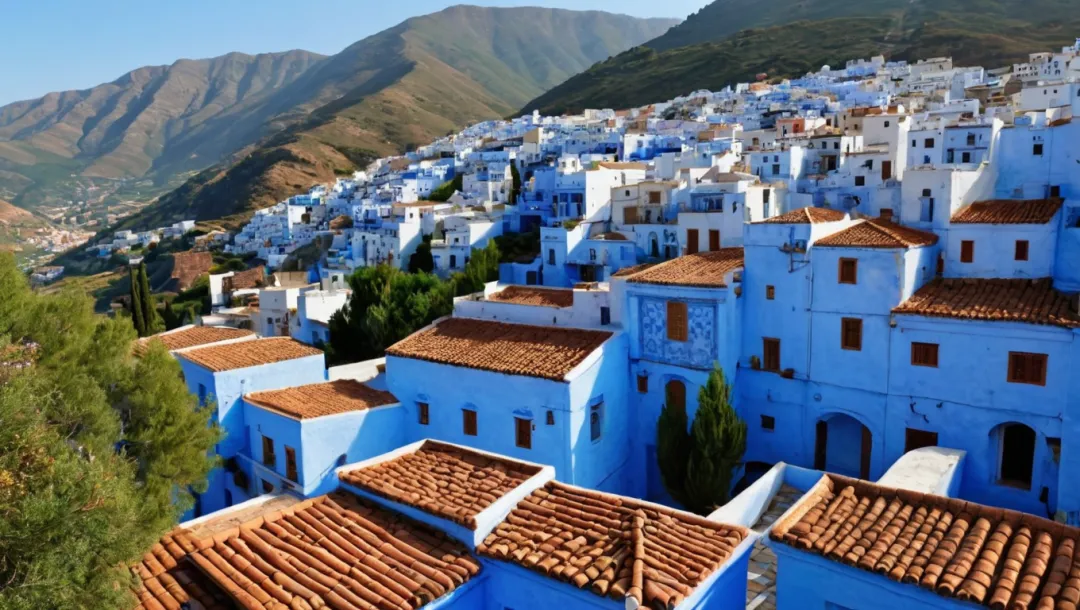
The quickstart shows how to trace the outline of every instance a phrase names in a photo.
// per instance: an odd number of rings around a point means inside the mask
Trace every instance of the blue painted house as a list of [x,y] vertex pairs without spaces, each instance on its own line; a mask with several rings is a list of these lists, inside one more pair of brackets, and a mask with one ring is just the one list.
[[246,430],[243,396],[251,392],[290,387],[323,381],[326,377],[323,351],[287,338],[266,338],[183,351],[176,354],[189,389],[204,404],[212,401],[216,409],[215,421],[226,434],[214,450],[223,458],[229,471],[219,468],[211,472],[209,489],[198,497],[194,516],[216,511],[242,501],[260,492],[240,483],[249,482],[250,477],[237,477],[235,473],[242,470],[234,458],[250,457],[249,434]]
[[633,273],[625,281],[624,326],[629,337],[629,378],[637,424],[631,439],[638,459],[636,472],[646,472],[648,497],[665,498],[656,458],[656,423],[664,404],[685,409],[691,422],[696,411],[698,393],[715,365],[719,365],[732,385],[736,383],[740,324],[739,281],[743,264],[743,248],[725,248],[719,250],[680,257]]

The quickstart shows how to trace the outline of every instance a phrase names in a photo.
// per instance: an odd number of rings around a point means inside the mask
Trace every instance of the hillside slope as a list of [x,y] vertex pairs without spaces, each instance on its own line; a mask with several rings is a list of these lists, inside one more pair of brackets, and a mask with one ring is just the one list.
[[200,174],[147,209],[123,222],[125,227],[154,226],[182,218],[239,220],[251,211],[307,189],[315,182],[332,180],[337,173],[349,171],[378,156],[401,153],[477,121],[505,116],[523,103],[592,64],[655,37],[678,21],[662,19],[643,20],[621,15],[536,8],[488,8],[459,5],[434,14],[415,18],[359,42],[321,63],[277,95],[271,105],[285,129]]
[[203,168],[265,135],[264,124],[270,116],[266,103],[280,88],[286,87],[323,60],[323,56],[303,51],[254,55],[234,53],[212,59],[176,61],[173,65],[146,67],[132,71],[113,82],[85,90],[51,93],[39,99],[17,102],[0,108],[0,194],[12,198],[13,203],[29,208],[70,197],[63,184],[73,174],[88,178],[119,179],[152,176],[162,180],[181,172]]
[[1029,52],[1048,50],[1072,43],[1080,15],[1066,0],[913,0],[901,3],[890,0],[843,1],[839,0],[776,0],[764,3],[751,0],[717,0],[659,38],[596,65],[526,104],[521,111],[551,113],[578,112],[585,108],[626,108],[664,100],[702,88],[715,90],[763,72],[776,77],[800,76],[825,64],[840,65],[848,59],[884,54],[891,59],[915,59],[943,55],[952,56],[958,64],[978,64],[993,67],[1025,59]]

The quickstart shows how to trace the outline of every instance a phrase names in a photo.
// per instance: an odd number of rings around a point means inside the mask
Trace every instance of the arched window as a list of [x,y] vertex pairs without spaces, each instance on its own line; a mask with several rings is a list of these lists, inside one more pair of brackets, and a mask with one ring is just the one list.
[[1001,425],[998,429],[999,447],[999,457],[998,484],[1025,489],[1031,489],[1036,441],[1036,434],[1033,429],[1023,424],[1015,423]]
[[672,379],[665,385],[665,391],[666,403],[668,407],[681,410],[685,413],[686,407],[686,389],[685,384],[681,381],[676,379]]

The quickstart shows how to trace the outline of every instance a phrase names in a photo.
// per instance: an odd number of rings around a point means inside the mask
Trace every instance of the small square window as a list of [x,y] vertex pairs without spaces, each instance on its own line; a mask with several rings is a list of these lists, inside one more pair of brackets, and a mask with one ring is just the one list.
[[766,300],[775,300],[775,287],[772,285],[766,285]]
[[846,350],[861,351],[862,341],[862,333],[863,321],[858,318],[842,318],[841,322],[842,330],[842,348]]
[[960,263],[972,263],[974,259],[974,242],[971,240],[962,240],[961,244]]
[[911,364],[914,366],[921,366],[934,368],[938,368],[938,360],[939,344],[912,342],[911,347]]
[[859,187],[864,186],[865,186],[866,181],[865,176],[856,176],[855,179],[855,186]]
[[932,138],[927,138],[924,142],[924,147],[927,148],[933,148],[935,145],[935,140]]
[[839,261],[839,265],[838,282],[844,284],[857,284],[857,270],[858,260],[851,258],[841,258]]
[[1015,248],[1014,259],[1017,261],[1029,261],[1029,241],[1025,240],[1017,240],[1015,243]]
[[1033,156],[1043,156],[1043,143],[1034,143],[1033,146]]
[[1045,386],[1046,382],[1047,362],[1047,354],[1042,354],[1015,352],[1009,352],[1009,365],[1007,381],[1013,383],[1021,383]]
[[429,407],[428,403],[424,402],[417,402],[418,412],[418,420],[419,424],[424,425],[428,425],[430,421],[429,418]]
[[773,416],[765,415],[761,415],[761,428],[765,430],[770,430],[770,431],[775,429],[775,419]]

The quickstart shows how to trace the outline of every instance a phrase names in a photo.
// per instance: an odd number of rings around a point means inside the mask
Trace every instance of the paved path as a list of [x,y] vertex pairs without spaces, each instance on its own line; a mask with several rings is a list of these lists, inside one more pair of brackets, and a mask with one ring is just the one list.
[[[776,610],[776,555],[764,545],[763,538],[756,542],[749,562],[746,606],[747,610]],[[784,485],[777,493],[768,509],[752,529],[757,532],[765,535],[775,521],[788,510],[801,495],[797,489]]]

